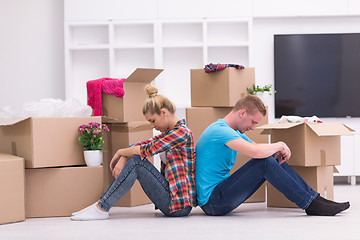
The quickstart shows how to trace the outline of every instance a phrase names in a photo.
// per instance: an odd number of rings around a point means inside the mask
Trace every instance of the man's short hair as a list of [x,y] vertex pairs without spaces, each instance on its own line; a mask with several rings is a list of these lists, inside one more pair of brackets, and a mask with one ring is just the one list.
[[242,98],[236,102],[235,106],[233,107],[233,111],[238,111],[242,109],[245,109],[248,113],[252,115],[256,113],[257,109],[264,117],[266,114],[266,108],[264,104],[261,100],[261,99],[257,97],[254,95],[247,95],[246,97]]

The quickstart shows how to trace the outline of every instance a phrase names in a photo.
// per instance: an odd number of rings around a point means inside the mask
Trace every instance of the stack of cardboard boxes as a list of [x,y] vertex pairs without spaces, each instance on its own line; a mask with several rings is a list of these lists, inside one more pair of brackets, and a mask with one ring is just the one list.
[[[225,117],[232,109],[236,102],[241,98],[248,95],[247,88],[252,88],[255,81],[255,75],[254,68],[237,69],[233,68],[225,68],[227,69],[212,73],[205,73],[204,69],[195,69],[191,70],[191,108],[186,108],[186,117],[187,125],[193,132],[195,144],[207,126],[216,121],[217,119]],[[255,130],[247,132],[246,135],[255,142],[260,143],[269,143],[268,136],[260,134],[262,130]],[[264,202],[266,197],[264,184],[245,202]],[[246,163],[250,158],[238,152],[238,154],[235,165],[231,172],[232,173]],[[268,123],[268,118],[266,115],[259,124],[260,125]]]
[[[119,148],[126,148],[135,143],[149,139],[153,137],[153,128],[143,115],[142,108],[147,96],[144,90],[146,85],[155,79],[163,70],[159,69],[146,69],[138,68],[125,80],[123,86],[125,94],[122,98],[118,98],[112,95],[104,94],[102,96],[102,102],[103,122],[109,127],[110,131],[104,135],[105,146],[104,147],[104,159],[103,163],[104,169],[104,192],[113,180],[112,174],[109,168],[109,164],[113,156]],[[137,180],[134,185],[126,195],[115,204],[115,206],[129,207],[151,203],[149,199],[143,191],[139,182]]]
[[[336,165],[340,165],[340,135],[351,135],[352,130],[342,124],[336,123],[276,123],[258,127],[262,129],[264,134],[270,134],[271,138],[271,142],[283,141],[288,145],[292,152],[292,156],[287,162],[314,190],[318,192],[324,197],[328,199],[333,200],[334,195],[333,190],[333,173]],[[290,201],[270,184],[268,184],[267,193],[267,207],[298,207]]]
[[92,204],[101,196],[103,189],[103,167],[85,167],[82,147],[78,140],[78,126],[92,122],[101,122],[101,117],[83,117],[81,118],[29,118],[21,120],[5,119],[0,119],[0,152],[5,154],[0,154],[1,176],[0,187],[3,198],[0,199],[0,205],[8,209],[1,212],[1,223],[20,221],[28,217],[38,217],[69,216],[73,212]]

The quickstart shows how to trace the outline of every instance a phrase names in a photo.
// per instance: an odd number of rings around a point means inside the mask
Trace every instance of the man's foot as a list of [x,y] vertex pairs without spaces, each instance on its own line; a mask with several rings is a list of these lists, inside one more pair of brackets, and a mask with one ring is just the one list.
[[345,210],[350,206],[349,202],[341,203],[337,203],[329,200],[323,199],[322,200],[320,196],[321,195],[317,196],[305,210],[305,211],[307,215],[322,216],[334,216],[339,213]]
[[349,208],[350,207],[350,203],[348,202],[349,201],[340,203],[333,201],[329,200],[324,198],[319,195],[319,200],[325,203],[331,204],[335,204],[343,206],[342,212],[343,211]]
[[71,220],[78,221],[97,220],[104,220],[109,218],[109,213],[101,210],[99,209],[97,204],[94,204],[78,212],[74,215],[70,216]]

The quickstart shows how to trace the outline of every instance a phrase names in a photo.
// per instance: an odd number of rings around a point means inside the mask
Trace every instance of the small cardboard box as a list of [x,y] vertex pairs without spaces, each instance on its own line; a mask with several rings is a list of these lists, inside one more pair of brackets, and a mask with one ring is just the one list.
[[232,107],[239,99],[248,95],[247,88],[252,88],[255,83],[255,73],[254,68],[236,69],[230,67],[214,73],[205,73],[204,69],[191,69],[191,107]]
[[[104,118],[103,118],[110,130],[109,132],[104,135],[105,146],[106,152],[104,152],[103,167],[104,165],[104,191],[108,188],[110,184],[113,180],[112,174],[109,168],[110,161],[117,150],[122,148],[126,148],[135,143],[149,139],[153,137],[153,132],[152,127],[149,122],[145,121],[136,121],[124,123],[121,123]],[[129,207],[152,203],[142,189],[140,184],[137,180],[128,193],[113,206],[125,207]],[[151,157],[150,161],[153,161]]]
[[78,127],[83,124],[87,124],[90,122],[101,122],[101,117],[83,117],[75,118],[71,117],[57,118],[33,118],[29,118],[20,120],[16,119],[0,119],[0,151],[18,156],[25,159],[25,168],[31,168],[54,167],[60,166],[85,165],[82,147],[78,140]]
[[24,185],[24,159],[19,157],[14,156],[9,154],[0,153],[0,191],[1,195],[0,202],[0,224],[10,223],[17,222],[25,220],[25,208]]
[[259,128],[264,130],[263,133],[271,135],[271,142],[276,143],[274,142],[282,141],[286,143],[292,152],[291,158],[286,162],[292,166],[313,166],[336,165],[341,165],[340,136],[345,135],[351,135],[353,130],[340,123],[274,123],[261,126]]
[[74,212],[78,211],[90,205],[99,200],[103,193],[103,166],[97,167],[69,167],[53,168],[31,169],[26,169],[25,172],[26,185],[25,190],[25,200],[26,217],[46,217],[69,216]]
[[125,94],[122,98],[118,98],[113,95],[102,93],[102,115],[108,117],[113,118],[120,122],[139,121],[144,121],[144,117],[142,112],[142,108],[147,96],[145,92],[145,86],[155,79],[163,70],[161,69],[152,69],[138,68],[124,81],[123,86]]
[[[321,196],[326,198],[330,200],[334,200],[333,183],[333,176],[334,166],[321,166],[319,167],[292,167],[305,181],[308,185],[312,187],[315,191],[319,192]],[[294,203],[289,200],[281,193],[274,187],[269,183],[267,183],[267,207],[291,207],[298,208],[298,206]]]
[[[232,107],[192,107],[190,108],[186,108],[186,121],[187,125],[191,130],[193,134],[195,143],[197,142],[202,133],[209,125],[217,120],[217,119],[225,117],[232,109]],[[257,143],[268,143],[269,139],[267,135],[260,134],[262,130],[255,129],[252,131],[246,132],[246,135],[252,140]],[[245,202],[265,202],[265,184],[264,184]],[[231,174],[241,167],[251,158],[238,152],[237,157],[235,164],[233,168],[230,172]],[[266,115],[259,124],[260,125],[268,123],[268,116]]]

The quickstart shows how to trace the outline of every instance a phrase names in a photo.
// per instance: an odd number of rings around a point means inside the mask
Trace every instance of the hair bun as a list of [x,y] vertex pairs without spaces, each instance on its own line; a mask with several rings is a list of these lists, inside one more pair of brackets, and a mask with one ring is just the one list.
[[154,85],[150,84],[146,86],[145,89],[146,94],[150,97],[149,98],[155,97],[157,95],[158,91],[158,90]]

